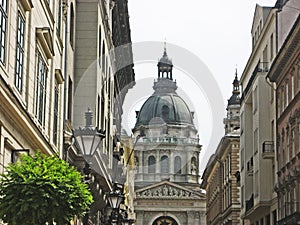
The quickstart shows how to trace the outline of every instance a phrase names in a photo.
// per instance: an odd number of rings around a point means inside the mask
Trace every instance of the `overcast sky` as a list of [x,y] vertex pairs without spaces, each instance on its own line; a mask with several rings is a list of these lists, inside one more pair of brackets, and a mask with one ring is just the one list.
[[[227,104],[227,99],[231,96],[232,84],[236,67],[237,69],[239,78],[251,52],[251,27],[256,3],[265,6],[274,6],[275,0],[196,0],[128,0],[130,20],[132,43],[155,41],[163,42],[166,40],[168,50],[168,43],[186,49],[199,57],[208,68],[217,82],[221,91],[224,104],[223,117],[225,116],[225,108]],[[209,151],[213,153],[218,144],[221,137],[215,137],[212,141],[208,135],[214,127],[210,124],[203,124],[199,118],[208,117],[209,110],[202,106],[201,111],[196,107],[192,110],[195,110],[199,121],[198,126],[199,133],[203,147],[203,151]],[[156,64],[152,63],[141,63],[135,66],[135,70],[137,83],[141,79],[146,75],[155,78],[157,77],[156,68]],[[192,89],[194,93],[199,93],[200,97],[206,94],[195,86],[184,84],[177,82],[183,89]],[[139,104],[135,101],[131,101],[131,104],[135,103],[135,106],[130,106],[131,113],[130,117],[134,116],[134,110],[138,110],[142,102],[148,97],[144,95]],[[125,106],[123,119],[129,123],[128,127],[132,128],[135,123],[126,118],[126,108]],[[205,167],[206,163],[208,159],[204,159],[201,166],[202,171]],[[208,142],[213,142],[213,149],[207,149]],[[157,58],[161,57],[163,50],[163,43],[162,48],[158,53]],[[175,65],[176,56],[169,54]],[[222,129],[222,118],[219,118],[221,126],[214,129]],[[152,89],[152,83],[148,84]],[[193,97],[189,98],[193,103]],[[128,98],[125,102],[128,106]],[[174,77],[178,76],[175,72]]]

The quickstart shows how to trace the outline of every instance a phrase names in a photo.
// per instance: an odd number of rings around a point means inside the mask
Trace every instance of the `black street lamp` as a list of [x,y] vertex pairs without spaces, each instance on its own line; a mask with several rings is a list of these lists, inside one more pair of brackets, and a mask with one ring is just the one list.
[[[74,130],[73,133],[75,139],[75,143],[77,147],[81,152],[82,155],[85,160],[84,175],[85,173],[85,182],[89,184],[90,180],[91,167],[90,169],[90,167],[92,158],[94,154],[98,148],[100,144],[102,139],[105,137],[104,132],[99,131],[97,128],[92,125],[93,112],[88,109],[88,110],[85,114],[86,125],[83,128],[79,127],[80,128]],[[84,225],[88,225],[89,214],[88,211],[87,211],[84,217],[83,222]]]
[[105,137],[104,132],[99,131],[97,128],[92,125],[93,112],[88,109],[88,110],[85,114],[86,125],[83,128],[79,127],[80,128],[73,130],[73,134],[75,138],[75,143],[81,152],[85,160],[89,165],[93,156],[100,144],[102,139]]
[[112,191],[107,194],[107,199],[109,203],[109,204],[112,209],[110,217],[110,223],[113,224],[120,224],[120,220],[122,220],[122,216],[120,213],[120,206],[123,202],[125,198],[124,193],[123,195],[124,188],[122,184],[114,183],[114,186]]
[[124,190],[124,184],[114,183],[114,186],[112,191],[108,193],[107,194],[107,198],[109,205],[108,207],[112,210],[110,211],[106,210],[106,214],[103,215],[105,219],[105,215],[110,215],[108,219],[109,220],[103,221],[104,224],[115,225],[131,225],[136,221],[133,219],[129,219],[128,216],[126,209],[120,209],[120,205],[125,202],[124,201],[125,197],[123,192]]

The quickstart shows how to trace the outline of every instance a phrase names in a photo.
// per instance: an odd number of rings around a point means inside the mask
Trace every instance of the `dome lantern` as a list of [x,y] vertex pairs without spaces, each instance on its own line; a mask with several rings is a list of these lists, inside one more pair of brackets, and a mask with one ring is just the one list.
[[164,51],[163,55],[160,59],[157,65],[158,69],[158,79],[166,79],[173,80],[172,75],[172,69],[173,67],[172,60],[168,57],[166,49],[166,41],[164,44]]

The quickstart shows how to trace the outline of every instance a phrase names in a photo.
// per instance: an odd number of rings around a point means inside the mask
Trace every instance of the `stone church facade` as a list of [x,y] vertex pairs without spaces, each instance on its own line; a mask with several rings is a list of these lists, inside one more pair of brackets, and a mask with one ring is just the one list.
[[172,69],[173,65],[168,56],[165,48],[162,58],[158,61],[158,77],[153,86],[154,92],[146,101],[138,113],[136,124],[133,130],[134,135],[137,139],[134,153],[136,166],[134,186],[136,194],[134,204],[137,225],[205,225],[205,195],[200,188],[199,161],[199,156],[201,148],[199,141],[198,132],[194,125],[193,120],[194,113],[189,108],[183,99],[176,94],[177,84],[173,79]]

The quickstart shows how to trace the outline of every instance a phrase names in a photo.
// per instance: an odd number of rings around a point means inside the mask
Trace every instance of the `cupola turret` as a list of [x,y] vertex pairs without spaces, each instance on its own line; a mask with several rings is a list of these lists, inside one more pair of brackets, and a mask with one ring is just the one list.
[[227,109],[227,116],[224,120],[225,130],[225,134],[228,134],[239,133],[240,123],[240,119],[239,115],[240,111],[240,95],[239,97],[240,91],[239,86],[239,82],[237,74],[237,70],[236,68],[235,78],[232,84],[233,84],[233,88],[232,95],[228,101]]
[[172,73],[173,63],[172,65],[172,60],[168,57],[166,49],[166,41],[164,44],[164,51],[163,55],[160,59],[157,65],[158,69],[158,79],[163,78],[164,78],[168,79],[173,80]]

